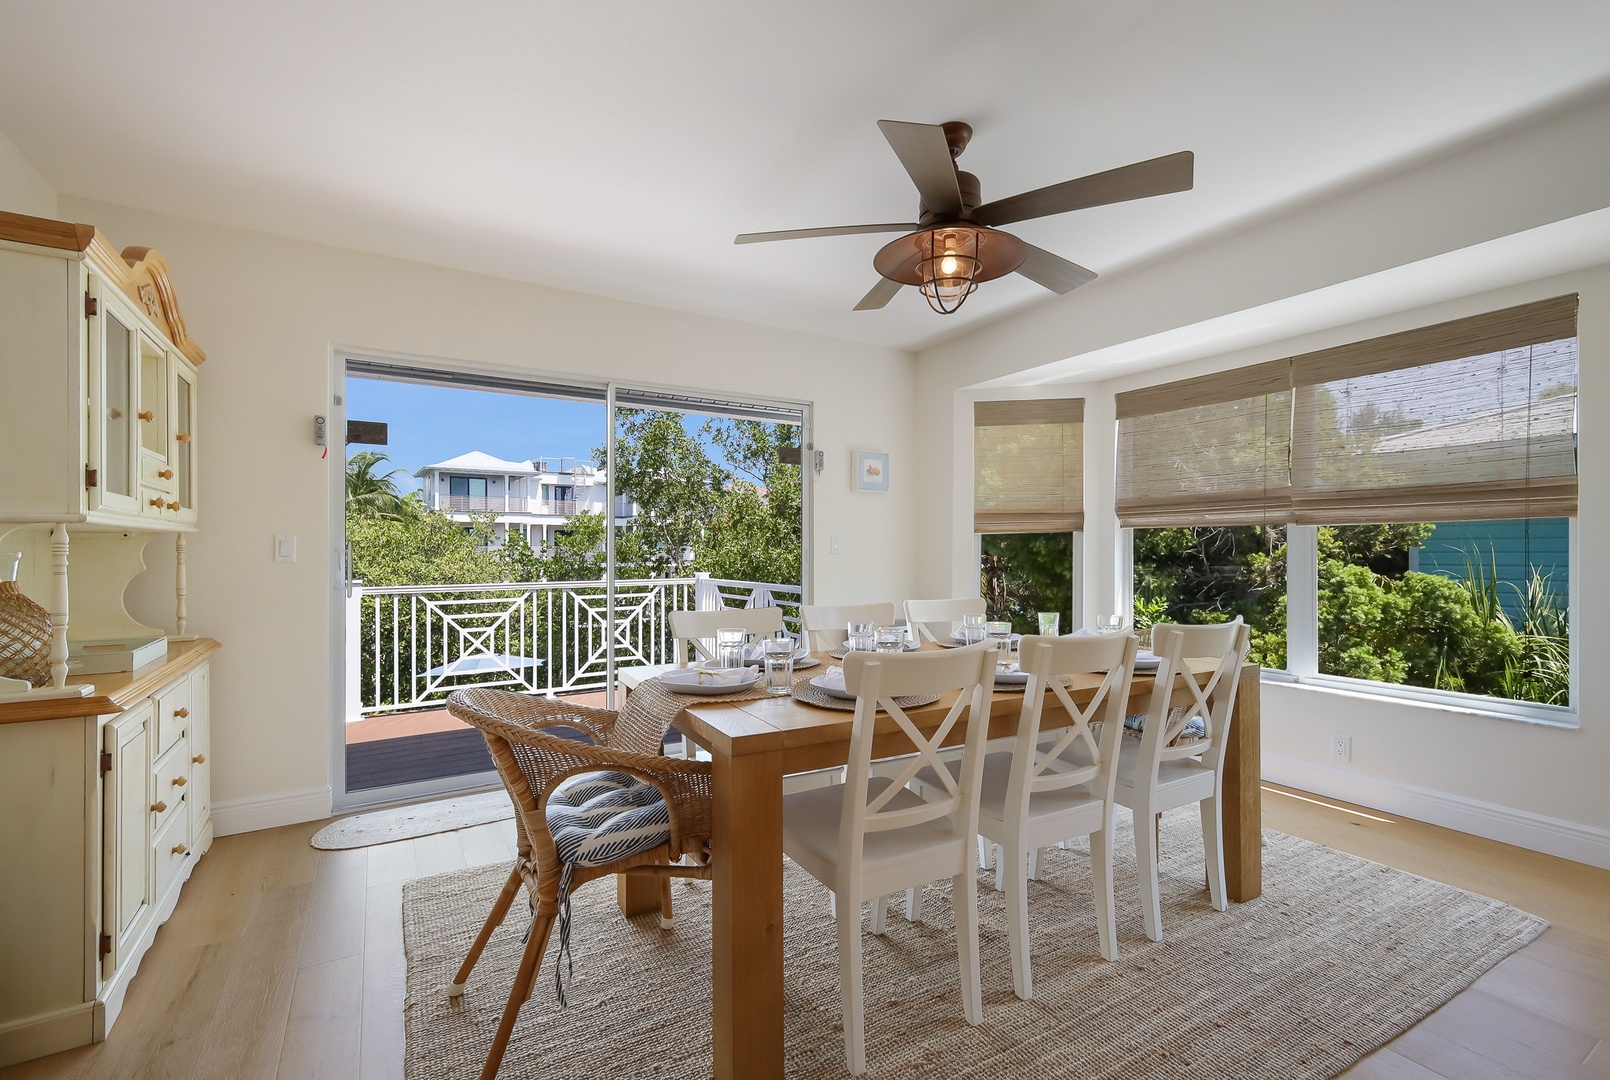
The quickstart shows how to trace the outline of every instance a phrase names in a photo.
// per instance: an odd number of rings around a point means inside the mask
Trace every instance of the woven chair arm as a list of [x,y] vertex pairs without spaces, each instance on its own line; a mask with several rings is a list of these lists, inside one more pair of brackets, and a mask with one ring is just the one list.
[[467,688],[453,692],[447,699],[447,708],[450,714],[485,731],[492,731],[514,740],[524,733],[557,726],[571,727],[583,731],[598,745],[609,742],[617,720],[617,712],[595,707],[489,688]]

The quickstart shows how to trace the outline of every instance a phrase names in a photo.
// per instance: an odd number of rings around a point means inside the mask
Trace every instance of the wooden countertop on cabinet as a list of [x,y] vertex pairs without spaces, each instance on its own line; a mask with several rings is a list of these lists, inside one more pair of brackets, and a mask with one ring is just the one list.
[[199,638],[195,640],[171,643],[165,660],[147,665],[134,672],[106,673],[68,681],[68,685],[91,684],[95,689],[89,696],[45,698],[37,700],[0,703],[0,724],[120,713],[131,703],[143,699],[168,682],[192,668],[200,661],[222,647],[212,638]]

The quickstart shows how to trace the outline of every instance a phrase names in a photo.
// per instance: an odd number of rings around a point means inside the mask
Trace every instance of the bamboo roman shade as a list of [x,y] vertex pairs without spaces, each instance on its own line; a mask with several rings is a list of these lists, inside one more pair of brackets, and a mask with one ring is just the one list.
[[1118,394],[1116,401],[1118,428],[1117,516],[1124,527],[1255,523],[1287,520],[1290,512],[1291,389],[1288,359]]
[[1305,525],[1571,516],[1576,514],[1577,296],[1569,295],[1296,357],[1293,362],[1294,402],[1292,477],[1294,520]]
[[1245,368],[1118,394],[1117,514],[1124,527],[1249,524],[1288,521],[1309,525],[1567,516],[1576,514],[1577,296],[1569,295]]
[[974,404],[974,532],[983,533],[1067,532],[1083,529],[1082,441],[1084,412],[1082,399],[1041,399],[1008,401],[981,401]]

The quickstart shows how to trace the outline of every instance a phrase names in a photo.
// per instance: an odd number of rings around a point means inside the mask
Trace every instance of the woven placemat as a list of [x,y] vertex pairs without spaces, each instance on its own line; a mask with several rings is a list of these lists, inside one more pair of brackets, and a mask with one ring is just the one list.
[[[792,693],[794,699],[810,705],[843,711],[854,711],[856,707],[856,700],[835,697],[812,685],[808,679],[800,679],[795,681]],[[892,700],[903,709],[907,709],[931,704],[939,700],[939,694],[897,697]]]

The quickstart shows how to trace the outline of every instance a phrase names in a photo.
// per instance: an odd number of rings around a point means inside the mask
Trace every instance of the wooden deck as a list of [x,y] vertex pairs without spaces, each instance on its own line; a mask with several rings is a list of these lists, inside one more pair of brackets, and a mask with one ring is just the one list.
[[[369,717],[346,725],[346,788],[350,793],[430,780],[487,773],[495,770],[481,732],[451,716],[445,709],[435,708]],[[603,708],[605,695],[601,692],[567,695],[566,701]]]

